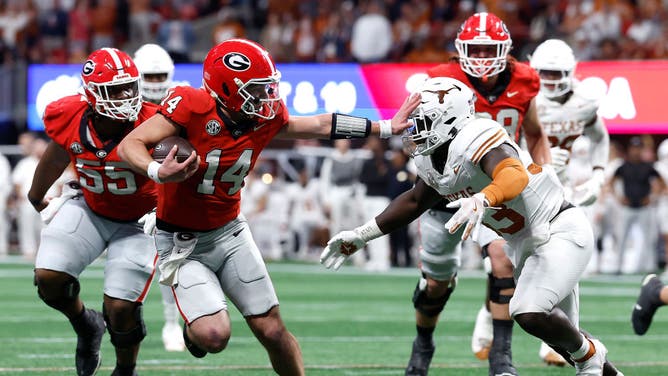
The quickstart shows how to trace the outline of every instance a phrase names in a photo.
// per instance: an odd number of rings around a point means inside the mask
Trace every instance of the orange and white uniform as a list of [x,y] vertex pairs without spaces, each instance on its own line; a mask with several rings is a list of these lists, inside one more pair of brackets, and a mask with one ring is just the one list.
[[[518,153],[520,161],[527,171],[528,185],[515,197],[486,209],[483,224],[502,236],[508,243],[504,249],[515,266],[517,286],[510,304],[511,315],[527,312],[549,312],[558,304],[577,326],[577,283],[586,266],[594,246],[592,230],[584,213],[578,208],[564,206],[563,191],[555,172],[551,167],[542,168],[532,163],[530,156],[511,140],[498,123],[485,119],[476,119],[462,128],[450,144],[444,170],[440,172],[433,168],[430,158],[421,156],[414,157],[418,174],[426,183],[450,201],[472,196],[490,184],[492,180],[482,169],[480,162],[487,152],[504,143],[511,145]],[[421,267],[430,275],[430,268],[440,268],[439,264],[430,264],[428,258],[422,258],[428,262]],[[463,227],[450,236],[459,239]]]

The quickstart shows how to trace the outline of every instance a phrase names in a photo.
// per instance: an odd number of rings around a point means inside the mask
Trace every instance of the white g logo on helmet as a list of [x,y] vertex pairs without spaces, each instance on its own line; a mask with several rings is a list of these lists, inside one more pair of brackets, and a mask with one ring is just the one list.
[[250,59],[246,56],[240,53],[236,52],[232,52],[227,54],[223,57],[223,62],[229,69],[240,72],[245,71],[249,69],[251,65]]

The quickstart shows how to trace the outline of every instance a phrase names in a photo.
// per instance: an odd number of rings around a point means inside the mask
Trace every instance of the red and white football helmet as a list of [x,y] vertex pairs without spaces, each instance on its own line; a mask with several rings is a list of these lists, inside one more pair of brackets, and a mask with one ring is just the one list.
[[98,114],[117,120],[124,120],[135,121],[141,109],[142,103],[139,88],[139,73],[135,64],[128,54],[115,48],[102,48],[91,53],[82,67],[81,77],[84,84],[85,93],[91,105]]
[[278,92],[278,86],[281,76],[268,52],[260,45],[252,41],[238,38],[225,40],[211,49],[204,60],[203,69],[203,85],[209,93],[227,109],[234,112],[241,112],[253,117],[272,119],[276,114],[281,99]]
[[[494,76],[500,73],[505,69],[507,56],[512,46],[512,42],[510,34],[504,22],[494,14],[483,12],[474,14],[463,23],[458,32],[455,42],[455,46],[458,52],[459,56],[460,65],[463,71],[472,76],[480,78]],[[495,54],[490,57],[476,54],[473,50],[471,46],[495,46]]]

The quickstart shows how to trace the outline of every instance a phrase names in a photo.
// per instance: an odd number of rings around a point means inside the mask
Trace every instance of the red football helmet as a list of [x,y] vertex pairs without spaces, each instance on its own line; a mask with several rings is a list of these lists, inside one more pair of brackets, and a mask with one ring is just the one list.
[[244,39],[229,39],[222,42],[210,50],[204,61],[203,68],[203,85],[209,93],[227,109],[234,112],[242,112],[250,116],[255,116],[265,119],[271,119],[275,116],[279,106],[280,97],[278,91],[278,85],[281,76],[268,52],[260,45],[252,41]]
[[115,48],[102,48],[91,53],[82,68],[81,76],[88,100],[97,113],[116,120],[124,120],[135,121],[141,109],[142,102],[139,87],[139,73],[135,64],[128,54]]
[[463,71],[475,78],[494,76],[505,70],[507,57],[512,45],[511,36],[504,22],[495,15],[490,13],[482,12],[471,16],[461,26],[455,41],[455,45],[459,55],[460,65]]

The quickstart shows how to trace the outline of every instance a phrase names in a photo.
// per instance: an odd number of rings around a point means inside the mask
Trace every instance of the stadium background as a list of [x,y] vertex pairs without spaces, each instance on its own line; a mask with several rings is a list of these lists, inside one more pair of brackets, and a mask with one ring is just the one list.
[[[177,64],[175,79],[198,85],[202,58],[215,42],[239,35],[262,42],[274,56],[283,75],[281,91],[293,114],[337,111],[375,118],[389,116],[426,67],[447,60],[454,52],[453,40],[460,23],[476,11],[488,10],[500,16],[509,27],[514,47],[510,54],[523,62],[542,40],[561,37],[573,47],[580,64],[575,74],[598,89],[603,99],[601,110],[615,147],[624,148],[631,135],[643,135],[649,161],[655,158],[656,147],[668,132],[668,117],[663,110],[668,74],[668,2],[659,0],[488,1],[406,0],[358,1],[236,0],[204,1],[38,0],[0,0],[0,93],[0,152],[8,156],[13,166],[22,156],[17,143],[19,133],[40,130],[39,107],[68,90],[76,90],[79,67],[90,51],[111,44],[131,53],[144,42],[157,42],[168,50]],[[414,267],[369,274],[358,268],[330,275],[308,261],[271,262],[271,266],[287,324],[302,343],[308,374],[399,374],[407,359],[414,330],[410,297],[418,272]],[[5,302],[0,318],[0,341],[9,345],[0,357],[0,374],[71,374],[73,340],[66,322],[39,301],[32,285],[30,261],[18,256],[0,258],[0,300]],[[641,275],[601,275],[588,276],[582,287],[583,324],[605,339],[613,358],[628,375],[662,375],[668,373],[668,363],[660,350],[668,335],[667,315],[660,311],[649,336],[634,337],[628,319]],[[271,374],[263,350],[251,336],[238,314],[233,311],[235,334],[226,353],[196,361],[185,354],[164,353],[157,334],[161,324],[159,295],[154,287],[145,309],[150,332],[140,354],[139,369],[142,374]],[[475,361],[468,348],[469,336],[482,294],[483,274],[475,267],[462,274],[462,282],[438,328],[434,374],[472,375],[486,373],[485,364]],[[567,375],[573,371],[543,367],[537,357],[537,342],[517,328],[514,341],[516,364],[523,375]],[[291,143],[277,142],[263,155],[270,161],[260,170],[293,181],[280,167],[280,155],[294,156]],[[365,35],[363,16],[372,15],[391,30],[373,42],[377,50],[354,48]],[[97,265],[84,275],[84,299],[94,304],[100,301],[101,268]],[[103,373],[111,370],[112,348],[105,338]],[[322,158],[331,143],[322,142],[309,152]],[[393,142],[384,145],[388,152],[399,147]]]

